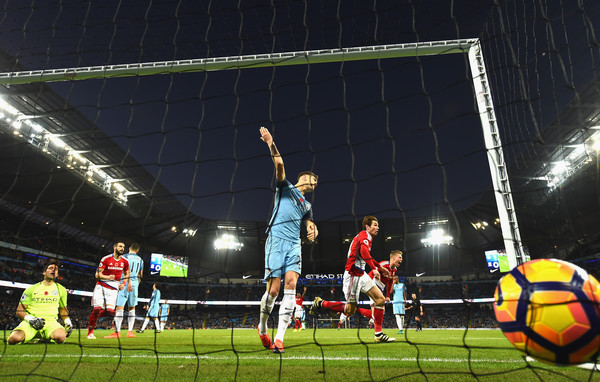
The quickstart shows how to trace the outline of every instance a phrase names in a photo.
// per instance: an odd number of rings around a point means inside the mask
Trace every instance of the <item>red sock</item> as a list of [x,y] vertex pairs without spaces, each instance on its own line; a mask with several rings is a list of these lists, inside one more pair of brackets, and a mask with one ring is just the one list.
[[323,308],[338,312],[344,312],[345,304],[345,302],[331,301],[322,301],[322,306]]
[[372,315],[372,311],[371,309],[359,308],[358,307],[358,312],[365,317],[369,319],[373,318]]
[[115,314],[115,310],[111,308],[106,308],[108,309],[102,309],[98,315],[98,318],[109,316],[114,316]]
[[93,333],[95,327],[100,313],[103,309],[99,307],[94,307],[91,314],[90,315],[88,327],[88,334],[89,334]]
[[384,309],[376,306],[374,310],[374,329],[375,333],[378,333],[382,331],[383,318],[384,314]]
[[296,320],[295,323],[296,321],[295,329],[299,329],[301,327],[301,323],[300,320]]

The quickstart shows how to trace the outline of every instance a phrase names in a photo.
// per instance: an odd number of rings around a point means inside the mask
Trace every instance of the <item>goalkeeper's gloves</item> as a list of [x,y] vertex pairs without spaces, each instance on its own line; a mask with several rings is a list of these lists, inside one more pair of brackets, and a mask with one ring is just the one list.
[[42,330],[45,325],[45,320],[42,318],[37,318],[33,316],[29,315],[25,315],[25,320],[36,330]]
[[66,333],[66,337],[68,337],[72,334],[73,328],[72,322],[71,322],[70,318],[66,318],[64,321],[65,324],[64,327]]

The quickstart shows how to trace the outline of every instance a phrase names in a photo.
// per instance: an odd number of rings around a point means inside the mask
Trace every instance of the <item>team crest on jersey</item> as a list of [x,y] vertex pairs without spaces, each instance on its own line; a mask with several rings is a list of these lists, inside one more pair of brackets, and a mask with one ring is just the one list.
[[52,291],[52,295],[55,296],[59,295],[58,294],[58,292],[59,291],[56,290]]
[[22,301],[27,299],[27,297],[25,293],[23,293],[21,297],[21,299]]
[[369,245],[369,241],[367,240],[365,240],[363,241],[365,245]]

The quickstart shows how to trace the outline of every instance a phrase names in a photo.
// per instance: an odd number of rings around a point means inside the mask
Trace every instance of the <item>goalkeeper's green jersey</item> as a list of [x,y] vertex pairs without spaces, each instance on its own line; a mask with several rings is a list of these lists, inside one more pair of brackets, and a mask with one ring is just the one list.
[[67,307],[67,290],[61,285],[55,282],[52,286],[46,286],[42,281],[27,288],[23,293],[20,300],[20,303],[27,306],[27,314],[37,317],[52,319],[57,319],[59,307]]

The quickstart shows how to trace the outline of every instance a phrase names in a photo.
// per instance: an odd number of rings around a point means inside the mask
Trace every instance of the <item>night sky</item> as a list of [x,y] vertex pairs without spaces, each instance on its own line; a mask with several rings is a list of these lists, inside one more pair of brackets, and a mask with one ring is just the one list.
[[[455,55],[299,66],[52,83],[51,87],[91,120],[199,216],[223,220],[267,220],[270,214],[274,173],[266,145],[259,139],[258,128],[263,125],[270,129],[285,161],[288,177],[293,181],[298,172],[309,169],[320,175],[318,190],[311,197],[317,220],[347,220],[373,213],[381,217],[443,214],[470,206],[492,187],[466,57]],[[208,57],[478,37],[489,27],[496,8],[489,2],[464,0],[443,4],[437,1],[406,2],[402,1],[346,1],[274,2],[270,6],[261,1],[153,2],[132,4],[113,1],[99,3],[73,2],[58,7],[41,4],[32,11],[10,3],[0,25],[4,42],[2,48],[17,57],[28,70]],[[507,145],[524,140],[507,127]],[[535,19],[531,4],[513,11]]]

